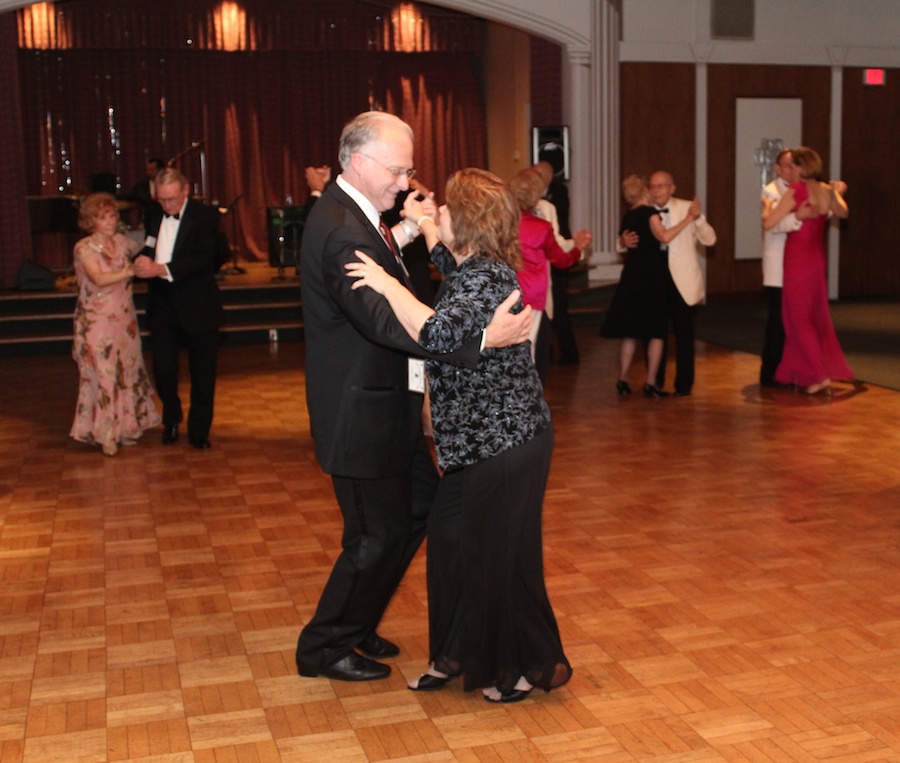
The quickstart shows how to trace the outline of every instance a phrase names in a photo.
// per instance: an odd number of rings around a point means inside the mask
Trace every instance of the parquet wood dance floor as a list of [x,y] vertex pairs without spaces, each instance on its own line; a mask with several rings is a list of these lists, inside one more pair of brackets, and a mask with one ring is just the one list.
[[585,327],[580,330],[582,365],[553,368],[547,393],[554,416],[557,444],[545,507],[545,575],[575,676],[565,688],[510,706],[490,706],[455,683],[438,693],[413,693],[404,682],[424,670],[428,648],[423,547],[379,628],[402,647],[389,680],[358,685],[297,677],[294,664],[295,637],[311,613],[339,545],[341,524],[328,480],[314,462],[305,410],[301,345],[224,347],[211,452],[160,444],[158,431],[112,458],[67,439],[76,393],[76,367],[69,357],[6,359],[0,370],[0,762],[152,760],[156,763],[244,761],[479,761],[899,761],[900,745],[900,394],[879,387],[846,385],[831,398],[758,390],[758,357],[699,344],[696,393],[687,399],[618,399],[614,390],[618,346]]

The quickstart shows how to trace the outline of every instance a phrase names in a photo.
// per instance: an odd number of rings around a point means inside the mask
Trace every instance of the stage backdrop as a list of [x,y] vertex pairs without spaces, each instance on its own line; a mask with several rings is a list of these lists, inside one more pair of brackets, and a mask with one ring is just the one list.
[[[305,200],[304,167],[329,163],[337,175],[337,144],[342,125],[356,113],[371,108],[387,110],[407,120],[415,130],[417,179],[440,189],[449,173],[462,166],[485,164],[485,131],[481,76],[483,22],[447,10],[407,4],[394,11],[363,0],[336,3],[257,0],[245,11],[237,3],[188,0],[164,7],[142,3],[77,0],[63,4],[49,19],[35,18],[37,6],[19,11],[19,67],[28,195],[81,194],[96,173],[110,173],[124,192],[142,176],[147,157],[176,158],[199,194],[232,210],[223,219],[224,232],[235,239],[243,260],[267,260],[265,208]],[[69,262],[68,242],[54,250],[49,236],[34,238],[41,263],[58,268]]]

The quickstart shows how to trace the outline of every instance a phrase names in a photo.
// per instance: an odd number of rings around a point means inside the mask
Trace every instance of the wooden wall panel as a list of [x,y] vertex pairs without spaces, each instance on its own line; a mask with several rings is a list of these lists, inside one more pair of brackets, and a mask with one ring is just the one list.
[[708,70],[708,199],[703,199],[707,215],[717,232],[718,242],[710,253],[707,271],[709,295],[757,291],[761,289],[761,260],[735,260],[734,184],[736,105],[736,98],[800,98],[803,102],[802,135],[803,143],[819,151],[827,164],[830,136],[831,71],[823,67],[733,65],[713,65]]
[[900,164],[900,141],[897,134],[900,123],[900,70],[887,70],[885,86],[867,87],[863,85],[863,69],[848,68],[844,71],[843,88],[842,175],[848,186],[847,200],[851,216],[842,228],[839,285],[841,297],[856,297],[900,294],[900,260],[897,256],[896,224],[892,213],[886,212],[884,204],[894,196],[894,184]]
[[693,195],[695,179],[695,68],[693,64],[624,62],[620,69],[621,107],[621,172],[623,178],[633,173],[648,174],[659,169],[670,171],[675,178],[679,196]]

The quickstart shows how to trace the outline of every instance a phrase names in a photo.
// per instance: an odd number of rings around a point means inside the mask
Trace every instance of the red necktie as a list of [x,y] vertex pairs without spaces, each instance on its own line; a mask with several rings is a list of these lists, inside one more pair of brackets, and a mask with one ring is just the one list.
[[408,273],[397,248],[391,232],[384,220],[379,218],[379,230],[382,236],[394,257],[403,274],[404,283],[409,290],[414,292]]

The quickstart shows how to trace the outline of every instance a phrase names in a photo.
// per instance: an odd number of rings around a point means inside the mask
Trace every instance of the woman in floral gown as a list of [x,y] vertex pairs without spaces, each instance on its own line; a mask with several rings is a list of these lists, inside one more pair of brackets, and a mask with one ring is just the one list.
[[132,270],[130,258],[142,245],[117,232],[119,217],[115,197],[104,193],[94,193],[84,199],[79,214],[79,226],[89,234],[74,246],[74,267],[79,292],[75,310],[73,356],[79,368],[79,394],[70,436],[81,442],[100,445],[104,454],[111,456],[116,454],[120,445],[134,444],[146,429],[157,426],[161,420],[153,401],[153,391],[143,363],[140,336],[132,298]]

